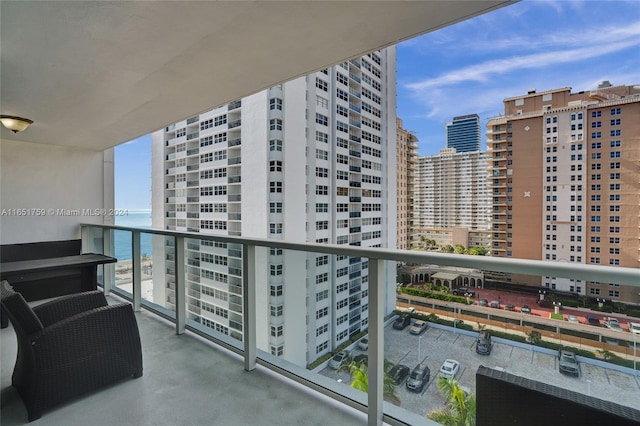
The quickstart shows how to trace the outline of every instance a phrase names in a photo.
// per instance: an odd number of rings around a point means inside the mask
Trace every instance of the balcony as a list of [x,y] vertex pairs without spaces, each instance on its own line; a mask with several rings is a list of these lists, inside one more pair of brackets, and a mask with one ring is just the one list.
[[[145,311],[135,313],[143,346],[144,375],[141,379],[125,381],[44,412],[40,423],[54,425],[129,425],[148,426],[165,424],[182,425],[211,424],[242,425],[272,424],[276,425],[296,425],[311,422],[315,424],[358,425],[366,424],[366,415],[308,389],[295,384],[283,375],[275,374],[266,367],[260,366],[250,373],[244,370],[241,357],[231,351],[202,339],[194,332],[178,335],[169,323]],[[27,414],[24,406],[10,383],[17,347],[12,326],[1,331],[1,362],[3,398],[1,419],[3,426],[26,425]],[[111,296],[108,301],[115,303],[123,302],[119,298]],[[326,378],[324,385],[335,386],[330,379]],[[247,400],[254,409],[248,409]]]

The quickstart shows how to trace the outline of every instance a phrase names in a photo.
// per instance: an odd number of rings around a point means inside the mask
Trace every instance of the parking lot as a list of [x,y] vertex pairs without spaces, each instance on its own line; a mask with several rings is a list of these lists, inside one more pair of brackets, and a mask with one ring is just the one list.
[[[385,329],[385,358],[395,364],[399,362],[412,369],[423,360],[430,369],[430,380],[421,393],[414,393],[407,390],[404,384],[396,387],[396,393],[405,409],[423,415],[444,407],[445,402],[437,387],[438,372],[445,359],[451,358],[460,362],[460,368],[456,377],[461,386],[475,393],[475,374],[479,364],[491,368],[500,368],[512,374],[599,398],[640,410],[640,377],[582,362],[580,366],[580,373],[578,377],[565,375],[559,372],[557,356],[538,352],[493,340],[493,346],[490,355],[480,355],[475,352],[476,332],[468,335],[455,331],[451,328],[430,323],[428,329],[419,336],[410,334],[409,327],[399,331],[388,325]],[[338,372],[328,367],[319,373],[349,385],[350,381],[348,372]],[[351,355],[365,354],[354,345]]]

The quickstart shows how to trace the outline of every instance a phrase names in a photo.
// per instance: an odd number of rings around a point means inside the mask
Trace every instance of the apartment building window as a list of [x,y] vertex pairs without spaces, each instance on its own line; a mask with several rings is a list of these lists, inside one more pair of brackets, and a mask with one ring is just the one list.
[[269,147],[270,151],[282,151],[282,140],[274,139],[273,139],[269,141]]
[[200,163],[205,163],[214,161],[213,160],[213,153],[208,153],[200,155]]
[[316,259],[316,267],[329,264],[328,263],[329,259],[328,255],[323,255],[325,256],[318,256]]
[[269,224],[270,234],[282,234],[283,230],[283,224],[281,223],[271,223]]
[[328,324],[324,324],[324,325],[318,328],[317,328],[316,332],[316,336],[319,336],[327,332],[328,330]]
[[282,325],[276,326],[272,326],[274,325],[270,326],[271,332],[271,336],[275,337],[279,337],[283,335],[283,327]]
[[316,123],[326,126],[328,125],[328,117],[322,114],[316,113]]
[[215,126],[219,126],[227,123],[227,116],[226,114],[214,118],[214,124]]
[[619,162],[611,162],[610,164],[610,168],[613,169],[620,169],[621,167],[621,163]]
[[620,227],[618,226],[614,226],[616,227],[610,227],[609,230],[610,228],[609,232],[612,233],[620,233]]
[[269,185],[270,193],[282,193],[283,189],[283,185],[282,182],[278,181],[271,181],[273,182],[269,182]]
[[203,220],[202,222],[201,220],[200,227],[202,229],[213,229],[213,221],[209,220]]
[[619,151],[613,151],[611,152],[610,153],[610,158],[620,158],[621,156],[621,152]]
[[214,189],[214,195],[227,195],[227,187],[222,185],[218,186],[215,186]]
[[316,158],[322,160],[328,160],[328,151],[320,149],[316,149]]
[[319,319],[323,317],[328,315],[328,307],[324,307],[316,311],[316,319]]
[[600,295],[600,289],[596,288],[590,288],[590,294],[593,295]]
[[270,285],[270,295],[275,297],[282,296],[283,294],[283,286],[282,284],[279,284],[275,285]]
[[200,139],[200,147],[204,147],[208,146],[213,145],[213,138],[212,136],[208,136]]
[[[591,134],[591,138],[593,139],[597,139],[602,137],[602,133],[599,131],[597,132],[592,132]],[[595,143],[592,143],[592,149],[594,144],[595,146]],[[598,145],[601,145],[599,142]]]
[[613,126],[617,126],[621,125],[621,119],[617,118],[619,119],[613,119],[610,121],[610,125]]
[[274,130],[281,131],[283,127],[283,121],[280,119],[274,118],[269,120],[270,126],[270,130]]
[[282,110],[282,99],[278,98],[271,98],[269,102],[270,106],[270,110]]
[[316,230],[324,230],[328,229],[328,221],[317,221],[316,224]]
[[591,128],[598,128],[602,127],[602,122],[600,121],[596,121],[591,123]]
[[601,117],[602,112],[600,111],[592,111],[591,116],[592,118],[596,118]]
[[347,117],[349,116],[349,112],[347,108],[341,105],[337,105],[336,108],[336,110],[337,114],[342,116]]
[[283,265],[280,264],[276,265],[272,264],[271,266],[270,264],[270,275],[273,276],[281,276],[283,273]]
[[348,101],[348,97],[349,97],[348,93],[338,88],[337,90],[336,88],[336,94],[338,98],[343,100]]
[[222,143],[227,141],[227,133],[225,132],[224,132],[214,135],[214,142],[215,144]]
[[609,297],[613,297],[618,298],[620,297],[620,295],[619,291],[613,290],[609,290]]
[[324,185],[316,185],[316,195],[328,195],[328,186]]
[[622,136],[621,135],[621,130],[619,129],[615,129],[617,130],[611,130],[610,133],[610,137]]
[[336,195],[339,196],[348,196],[348,188],[342,187],[337,187],[336,190]]
[[316,136],[316,141],[319,142],[324,143],[328,143],[328,134],[320,131],[317,131],[315,132]]
[[219,178],[226,177],[227,175],[227,168],[218,168],[213,171],[214,172],[213,175],[215,178]]
[[610,194],[610,201],[620,201],[620,194]]
[[336,176],[338,180],[349,180],[349,176],[348,172],[339,170],[336,172]]
[[282,213],[283,202],[270,202],[270,213]]
[[316,353],[318,354],[327,349],[328,347],[328,342],[324,342],[320,344],[316,347]]
[[270,171],[273,172],[282,172],[282,161],[281,161],[274,160],[270,161]]
[[613,148],[620,147],[621,145],[621,141],[619,140],[614,140],[610,141],[610,147]]
[[225,150],[221,150],[214,153],[214,160],[218,161],[227,159],[227,153]]
[[323,91],[328,91],[328,85],[327,81],[324,80],[317,77],[316,78],[316,87]]
[[316,203],[316,213],[327,213],[328,211],[328,204],[326,203]]
[[337,206],[337,212],[348,212],[348,204],[344,203],[338,203]]
[[349,132],[348,127],[348,125],[342,122],[337,120],[336,123],[336,129],[339,131],[347,133]]

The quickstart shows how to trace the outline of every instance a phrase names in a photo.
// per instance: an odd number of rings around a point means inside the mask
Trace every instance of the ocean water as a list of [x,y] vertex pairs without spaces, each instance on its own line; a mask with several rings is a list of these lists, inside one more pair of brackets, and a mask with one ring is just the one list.
[[[151,228],[151,211],[129,211],[127,215],[116,216],[115,220],[115,224],[119,226],[146,228]],[[131,242],[131,232],[114,230],[115,257],[119,260],[128,260],[132,259]],[[145,254],[151,257],[152,251],[152,238],[151,234],[146,234],[142,233],[140,238],[141,254]]]

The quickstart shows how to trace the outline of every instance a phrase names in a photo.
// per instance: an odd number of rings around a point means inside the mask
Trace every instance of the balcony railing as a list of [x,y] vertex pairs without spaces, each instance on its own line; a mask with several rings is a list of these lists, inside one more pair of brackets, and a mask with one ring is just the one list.
[[[388,271],[396,263],[454,266],[502,273],[557,277],[622,284],[640,288],[640,270],[629,268],[489,257],[357,247],[342,245],[291,242],[276,240],[211,235],[106,225],[84,224],[81,228],[83,250],[112,254],[113,231],[131,232],[132,269],[129,290],[125,290],[118,284],[114,265],[105,265],[102,270],[105,293],[111,291],[131,300],[136,311],[143,308],[174,323],[177,334],[181,334],[188,330],[243,356],[245,370],[252,371],[259,364],[336,400],[367,413],[369,425],[380,425],[383,421],[393,424],[412,424],[416,417],[411,413],[383,402],[383,377],[385,305]],[[257,334],[265,327],[257,328],[258,312],[265,312],[265,307],[259,305],[257,282],[262,279],[264,268],[263,261],[275,250],[282,250],[301,260],[294,267],[304,265],[307,256],[330,255],[356,259],[367,264],[368,290],[368,394],[354,392],[342,383],[329,386],[315,374],[283,359],[260,351],[257,346]],[[210,247],[242,247],[242,259],[229,258],[229,269],[235,272],[226,279],[229,294],[235,295],[228,305],[228,319],[226,332],[218,332],[193,319],[188,309],[196,300],[190,300],[187,281],[201,283],[212,278],[191,274],[190,267],[183,262],[158,267],[170,275],[166,282],[159,283],[166,296],[161,302],[145,299],[150,293],[143,289],[141,234],[151,234],[161,248],[170,251],[172,258],[185,259],[186,247],[195,247],[192,241],[201,240],[202,254]],[[350,335],[360,329],[362,302],[349,299],[349,322],[342,326]],[[300,313],[302,320],[310,314],[304,310]],[[227,318],[216,312],[214,318]],[[350,289],[361,285],[356,282]],[[307,358],[308,364],[315,360]],[[164,255],[157,259],[167,259]]]

